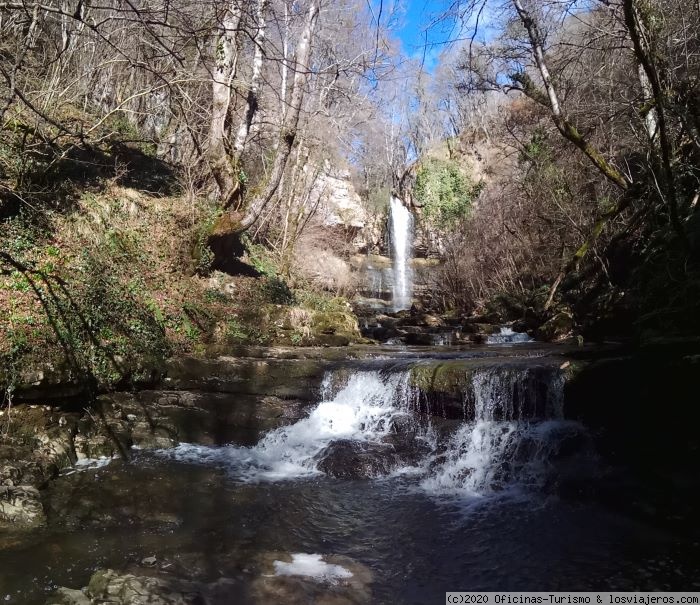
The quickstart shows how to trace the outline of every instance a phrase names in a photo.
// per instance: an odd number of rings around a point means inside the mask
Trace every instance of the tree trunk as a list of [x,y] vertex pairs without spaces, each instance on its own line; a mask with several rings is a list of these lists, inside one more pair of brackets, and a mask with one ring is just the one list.
[[686,241],[684,229],[679,218],[677,193],[674,170],[672,165],[674,153],[667,126],[665,106],[666,100],[651,38],[651,28],[648,24],[649,15],[637,9],[635,0],[623,0],[623,6],[625,23],[632,42],[636,59],[644,71],[653,95],[654,107],[658,129],[658,134],[666,202],[669,209],[670,221],[672,226],[682,241]]
[[258,108],[258,91],[262,70],[264,52],[265,30],[266,26],[265,21],[265,13],[268,2],[267,0],[258,0],[257,4],[256,19],[256,32],[253,40],[255,47],[253,62],[253,68],[248,91],[246,98],[246,109],[237,132],[233,147],[234,151],[234,166],[239,161],[249,134],[252,123]]
[[217,38],[215,52],[215,68],[212,81],[212,114],[209,132],[209,146],[208,153],[211,171],[218,186],[224,208],[230,207],[239,189],[239,180],[232,162],[227,143],[228,131],[227,119],[231,102],[233,80],[236,74],[238,54],[237,44],[238,32],[242,18],[242,11],[236,0],[231,0]]
[[306,21],[296,52],[294,60],[294,76],[288,109],[283,123],[278,147],[269,181],[263,193],[254,199],[239,219],[234,221],[234,228],[236,233],[242,233],[252,226],[275,195],[280,183],[296,138],[306,85],[309,77],[311,49],[311,45],[320,10],[320,0],[311,0],[308,10]]

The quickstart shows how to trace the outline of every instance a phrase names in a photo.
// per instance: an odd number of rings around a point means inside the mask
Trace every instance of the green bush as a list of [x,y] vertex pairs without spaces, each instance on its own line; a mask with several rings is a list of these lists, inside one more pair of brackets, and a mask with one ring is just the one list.
[[481,184],[473,184],[454,161],[433,159],[429,159],[421,165],[417,173],[414,192],[418,203],[423,207],[423,217],[437,227],[444,229],[454,227],[456,223],[468,216],[473,202],[481,190]]

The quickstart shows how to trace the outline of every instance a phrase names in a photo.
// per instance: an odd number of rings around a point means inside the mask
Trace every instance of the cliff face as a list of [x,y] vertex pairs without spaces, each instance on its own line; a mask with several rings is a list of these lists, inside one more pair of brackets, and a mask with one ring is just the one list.
[[383,236],[383,225],[379,225],[378,217],[372,215],[356,190],[351,178],[350,170],[343,168],[338,168],[326,165],[316,184],[315,188],[320,196],[319,207],[314,218],[315,223],[333,232],[342,233],[345,239],[351,246],[354,252],[366,252],[379,245]]

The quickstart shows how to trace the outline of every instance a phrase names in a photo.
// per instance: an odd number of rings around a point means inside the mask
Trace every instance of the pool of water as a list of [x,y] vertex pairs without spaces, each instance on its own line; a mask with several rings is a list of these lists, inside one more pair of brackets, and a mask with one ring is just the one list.
[[323,476],[269,483],[236,482],[225,469],[177,461],[142,452],[130,463],[115,461],[107,467],[79,472],[58,479],[45,494],[49,522],[46,529],[29,534],[8,534],[0,537],[0,598],[9,603],[41,604],[56,586],[83,587],[96,569],[137,567],[145,557],[156,557],[157,567],[181,577],[210,581],[223,577],[234,579],[230,597],[244,604],[256,573],[250,564],[268,553],[303,553],[347,556],[372,570],[372,603],[441,603],[447,590],[697,590],[700,585],[700,547],[687,539],[610,512],[594,502],[577,502],[539,495],[448,498],[431,495],[418,487],[419,478],[407,476],[384,479],[344,480]]

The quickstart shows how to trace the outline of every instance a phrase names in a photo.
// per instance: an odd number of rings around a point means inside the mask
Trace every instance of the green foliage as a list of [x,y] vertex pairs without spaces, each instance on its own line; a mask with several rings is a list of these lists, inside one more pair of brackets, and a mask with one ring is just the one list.
[[342,297],[332,297],[309,290],[303,290],[299,289],[294,292],[297,301],[300,306],[311,311],[330,312],[347,312],[349,305],[346,299]]
[[196,226],[193,238],[192,257],[194,261],[194,269],[196,274],[202,276],[208,276],[211,272],[215,256],[209,245],[209,237],[220,215],[220,211],[217,208],[213,207]]
[[236,344],[240,344],[248,342],[250,338],[249,333],[237,318],[230,318],[226,323],[225,335],[227,340]]
[[261,274],[268,277],[277,277],[280,271],[278,266],[275,260],[272,256],[269,249],[262,245],[252,242],[248,236],[244,235],[242,238],[242,242],[245,247],[247,254],[249,263]]
[[480,194],[481,184],[473,184],[470,180],[460,169],[456,162],[447,160],[430,159],[422,163],[417,174],[414,192],[418,202],[423,208],[423,214],[426,219],[438,228],[447,229],[454,227],[458,222],[468,216],[474,199]]
[[535,163],[551,163],[553,159],[552,149],[545,132],[541,129],[535,129],[529,140],[525,144],[519,155],[519,159],[520,163],[534,162]]

